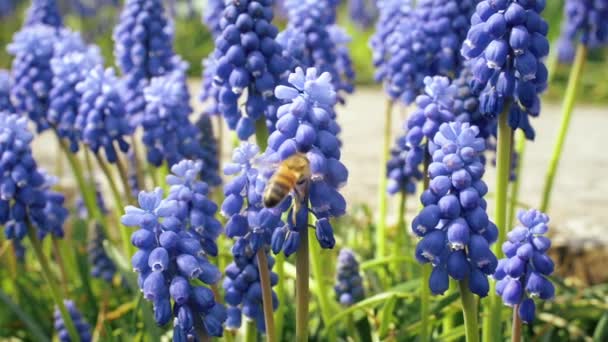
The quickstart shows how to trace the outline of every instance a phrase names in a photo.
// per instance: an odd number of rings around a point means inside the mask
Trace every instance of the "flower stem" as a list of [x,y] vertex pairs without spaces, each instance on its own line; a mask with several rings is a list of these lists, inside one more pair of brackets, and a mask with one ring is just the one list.
[[310,273],[309,266],[309,241],[307,232],[300,232],[300,241],[296,255],[296,268],[297,272],[296,281],[296,342],[308,342],[308,320],[309,298],[309,277]]
[[135,171],[136,178],[138,186],[143,189],[146,188],[144,173],[143,171],[144,169],[143,165],[139,157],[140,155],[140,151],[139,144],[134,133],[131,138],[131,143],[133,150],[133,160]]
[[282,253],[275,256],[275,269],[278,276],[279,281],[277,285],[277,294],[279,302],[279,305],[276,311],[275,319],[276,335],[279,341],[282,339],[283,334],[285,310],[286,306],[284,304],[287,297],[285,285],[286,280],[285,271],[285,257]]
[[[115,163],[119,172],[119,176],[123,185],[123,190],[129,204],[136,204],[136,201],[132,194],[130,184],[129,186],[128,175],[127,170],[123,162],[119,156],[117,159],[116,157],[116,163]],[[146,185],[141,183],[137,185],[141,186],[139,187],[143,187]]]
[[[321,250],[318,244],[314,242],[316,238],[314,230],[308,228],[308,241],[314,241],[310,245],[310,259],[313,275],[315,282],[316,292],[323,322],[326,324],[331,320],[332,314],[328,294],[332,291],[328,289],[324,280],[324,275],[328,273],[326,271],[327,267],[323,267],[322,257],[323,255]],[[336,337],[335,329],[330,329],[329,332],[328,341],[334,341]]]
[[514,305],[513,310],[512,328],[512,332],[511,341],[514,342],[521,342],[522,324],[521,318],[518,313],[519,309],[519,305]]
[[[431,341],[431,333],[429,317],[430,305],[430,298],[431,294],[430,292],[429,283],[431,272],[431,265],[426,264],[421,266],[422,270],[421,285],[421,303],[420,307],[421,321],[420,337],[422,342],[427,342]],[[423,164],[423,191],[428,189],[430,180],[428,174],[428,169],[430,161],[430,157],[426,151],[425,153]]]
[[80,338],[70,315],[64,303],[64,299],[52,275],[49,263],[42,249],[42,246],[34,227],[28,221],[28,234],[32,244],[34,251],[41,266],[41,271],[51,291],[51,295],[60,312],[69,335],[72,341],[80,341]]
[[465,279],[459,282],[459,287],[462,305],[465,327],[466,342],[478,342],[479,340],[478,313],[477,315],[477,303],[474,295],[470,292],[468,284],[468,278]]
[[252,320],[247,319],[246,321],[245,328],[245,333],[244,342],[256,342],[257,340],[257,331],[254,321]]
[[257,253],[258,271],[259,269],[260,282],[262,289],[262,293],[264,317],[266,332],[266,340],[269,342],[277,342],[274,322],[272,296],[272,290],[269,271],[268,268],[268,263],[266,253],[263,249],[259,249]]
[[386,256],[386,228],[387,200],[386,189],[387,185],[386,166],[388,159],[390,150],[392,121],[391,119],[394,102],[390,99],[388,99],[386,104],[384,120],[384,137],[381,153],[378,193],[378,218],[376,230],[375,258],[379,259]]
[[268,129],[266,125],[266,118],[262,117],[255,122],[256,130],[256,142],[258,146],[262,152],[266,150],[268,142],[268,138],[269,134]]
[[564,95],[564,99],[562,107],[562,116],[557,138],[554,147],[548,169],[546,174],[542,200],[540,208],[541,212],[547,212],[550,202],[551,194],[555,177],[565,141],[570,124],[573,109],[580,81],[587,56],[587,47],[583,44],[579,44],[569,78],[567,87]]
[[58,266],[60,271],[61,279],[61,285],[63,292],[65,298],[69,297],[68,283],[69,283],[66,269],[64,260],[61,254],[61,250],[57,239],[55,236],[51,236],[53,253]]
[[511,187],[509,200],[509,213],[507,219],[507,227],[512,228],[514,223],[516,210],[519,197],[519,193],[521,181],[523,175],[522,173],[525,150],[527,140],[525,136],[521,130],[516,131],[516,151],[518,155],[518,159],[515,171],[515,180],[511,183]]
[[[394,275],[405,274],[405,279],[409,279],[413,274],[412,263],[404,263],[399,261],[397,257],[404,253],[409,253],[411,250],[410,237],[407,232],[405,216],[406,216],[407,192],[401,191],[398,196],[398,203],[397,224],[395,242],[393,245],[392,257],[396,257],[392,267],[392,272]],[[403,269],[406,272],[402,272]],[[400,278],[402,281],[403,277]]]
[[[507,228],[506,222],[507,216],[507,197],[511,165],[512,141],[513,132],[508,123],[509,105],[505,105],[504,111],[499,115],[498,122],[496,182],[495,217],[494,221],[499,230],[498,240],[493,247],[494,254],[499,258],[502,257],[502,252],[501,247],[506,238]],[[483,341],[498,341],[501,333],[500,329],[502,324],[500,299],[495,292],[495,282],[491,282],[489,296],[489,314],[485,316],[483,334]]]

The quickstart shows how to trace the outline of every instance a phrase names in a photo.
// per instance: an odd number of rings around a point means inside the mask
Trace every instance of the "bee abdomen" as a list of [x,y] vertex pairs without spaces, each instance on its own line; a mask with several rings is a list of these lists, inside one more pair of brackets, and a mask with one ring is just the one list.
[[276,174],[271,180],[268,184],[263,199],[264,206],[268,208],[272,208],[278,205],[289,193],[292,189],[295,182],[295,177],[289,177],[289,175]]

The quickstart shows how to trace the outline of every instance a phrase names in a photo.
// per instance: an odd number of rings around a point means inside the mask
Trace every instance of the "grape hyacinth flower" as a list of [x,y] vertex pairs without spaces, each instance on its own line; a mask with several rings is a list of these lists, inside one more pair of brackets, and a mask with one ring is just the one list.
[[[271,161],[281,161],[297,153],[305,153],[309,161],[312,177],[309,186],[310,211],[316,218],[315,228],[317,240],[322,248],[333,248],[335,243],[330,218],[342,216],[346,209],[346,201],[338,190],[347,183],[348,171],[340,160],[341,154],[339,141],[336,135],[340,129],[331,114],[337,101],[337,95],[331,81],[331,74],[327,72],[318,75],[315,68],[307,68],[306,75],[300,67],[288,77],[290,86],[278,86],[275,91],[276,97],[287,102],[278,109],[276,129],[269,137],[267,150],[264,157]],[[282,250],[287,255],[294,253],[299,245],[299,234],[306,233],[308,227],[299,223],[299,218],[284,228],[274,230],[272,245],[275,254]],[[306,217],[308,210],[303,210],[298,216]],[[287,199],[284,204],[289,205],[292,201]],[[304,208],[308,207],[307,199]]]
[[139,249],[132,258],[133,269],[139,274],[138,282],[145,298],[154,304],[154,318],[159,325],[166,325],[174,315],[174,338],[178,341],[186,341],[190,338],[194,338],[196,327],[201,321],[194,317],[200,317],[205,331],[211,336],[221,336],[223,332],[222,325],[226,318],[226,309],[220,304],[215,302],[213,291],[206,286],[192,285],[190,279],[197,279],[208,285],[215,285],[222,275],[217,268],[209,262],[208,256],[217,256],[216,240],[221,231],[221,225],[214,217],[218,207],[207,197],[208,189],[206,184],[195,179],[202,165],[198,162],[185,160],[171,167],[172,174],[167,177],[167,182],[171,187],[168,196],[164,199],[162,189],[158,188],[151,192],[140,192],[138,198],[140,207],[128,206],[121,222],[127,226],[136,226],[140,228],[131,235],[132,244]]
[[575,48],[574,46],[577,41],[592,49],[604,46],[608,43],[608,23],[605,19],[608,14],[608,1],[604,0],[567,0],[564,9],[564,24],[562,24],[561,32],[557,47],[558,57],[561,62],[566,62],[570,63],[574,60]]
[[195,124],[198,130],[198,138],[197,140],[201,150],[201,154],[200,158],[202,161],[204,166],[201,171],[200,177],[202,181],[213,187],[220,185],[222,181],[219,171],[219,156],[218,143],[214,135],[213,127],[211,119],[208,115],[201,115]]
[[91,275],[96,278],[99,278],[111,284],[113,278],[117,271],[116,265],[114,263],[109,257],[103,246],[103,241],[107,239],[102,228],[98,223],[95,223],[91,236],[88,243],[87,250],[88,260],[91,266]]
[[165,161],[170,167],[183,159],[199,159],[203,152],[197,141],[198,130],[189,120],[189,115],[193,112],[190,103],[190,95],[188,91],[186,73],[181,70],[176,70],[166,75],[153,78],[150,83],[144,90],[144,96],[146,100],[146,106],[142,121],[143,133],[142,140],[147,150],[147,159],[149,163],[158,167]]
[[177,67],[174,58],[172,30],[164,12],[162,0],[127,0],[113,34],[114,44],[114,53],[116,62],[124,76],[126,94],[124,95],[127,106],[126,111],[132,126],[136,127],[140,124],[145,106],[143,91],[152,77],[163,76]]
[[546,1],[533,1],[523,2],[511,0],[497,2],[485,0],[479,3],[471,20],[472,24],[461,50],[462,55],[473,63],[472,70],[474,78],[470,84],[474,93],[479,94],[481,113],[494,118],[508,108],[508,120],[510,127],[522,129],[528,139],[534,139],[535,133],[529,121],[529,116],[537,117],[540,112],[540,101],[539,94],[546,89],[548,72],[542,59],[549,53],[549,44],[547,39],[548,25],[541,15]]
[[31,5],[28,10],[26,15],[25,24],[26,26],[43,25],[47,25],[52,27],[57,28],[63,27],[63,22],[56,0],[33,0]]
[[63,224],[69,214],[64,205],[64,196],[50,189],[55,180],[39,170],[33,157],[30,145],[34,136],[27,130],[27,119],[18,115],[0,111],[0,173],[3,177],[0,183],[0,225],[4,226],[4,232],[7,239],[22,240],[27,233],[29,224],[36,228],[40,240],[50,233],[59,238],[63,237]]
[[419,263],[431,263],[433,267],[429,282],[430,291],[434,294],[442,294],[448,289],[449,277],[459,281],[468,279],[469,291],[484,298],[489,292],[489,284],[487,276],[493,274],[498,261],[489,246],[496,241],[498,234],[497,227],[490,221],[486,212],[487,204],[484,197],[488,191],[487,186],[481,178],[484,172],[484,167],[479,156],[485,149],[484,139],[480,137],[478,128],[467,123],[450,122],[442,124],[430,145],[433,159],[429,167],[430,187],[421,194],[421,201],[424,207],[412,222],[412,231],[422,239],[417,243],[415,255]]
[[497,281],[496,291],[506,305],[517,308],[519,316],[524,323],[531,323],[535,318],[535,307],[534,298],[537,297],[542,300],[551,300],[555,294],[555,287],[547,277],[554,272],[554,264],[550,257],[546,254],[552,242],[544,235],[548,230],[549,216],[537,210],[532,209],[526,211],[522,210],[518,212],[517,216],[521,224],[508,233],[506,242],[501,246],[506,258],[499,260],[494,277]]
[[408,194],[415,194],[416,190],[416,186],[419,181],[423,179],[423,175],[419,168],[419,164],[417,163],[408,162],[408,154],[412,148],[408,144],[406,135],[402,135],[396,139],[395,143],[396,145],[390,150],[391,155],[387,163],[387,179],[388,177],[387,191],[389,195],[394,195],[401,192]]
[[213,38],[217,38],[222,32],[221,25],[221,21],[222,15],[225,5],[225,1],[221,0],[205,0],[202,16],[202,20],[209,30]]
[[46,117],[50,100],[49,95],[52,85],[52,73],[50,62],[53,56],[53,46],[57,38],[56,30],[50,26],[44,25],[33,25],[25,28],[15,34],[12,41],[7,48],[8,52],[14,56],[12,68],[13,83],[11,89],[11,98],[16,109],[20,113],[27,114],[36,125],[38,132],[41,132],[49,127]]
[[[284,58],[281,46],[275,40],[278,30],[272,23],[273,13],[271,1],[244,1],[228,0],[221,21],[222,34],[216,39],[216,47],[212,57],[217,63],[213,82],[218,89],[218,109],[226,121],[228,128],[235,131],[239,139],[245,140],[255,133],[255,121],[267,119],[271,125],[275,120],[275,105],[276,101],[273,91],[287,70],[288,64]],[[239,101],[246,103],[241,110]],[[246,94],[246,100],[240,98]]]
[[339,303],[344,306],[350,306],[364,298],[363,280],[359,271],[359,264],[353,251],[346,248],[340,250],[338,258],[336,281],[334,288]]
[[94,153],[98,153],[102,147],[109,163],[115,163],[118,157],[114,143],[116,142],[120,151],[127,153],[129,146],[124,137],[131,134],[132,130],[127,121],[125,107],[118,85],[118,81],[111,68],[104,70],[103,66],[99,65],[88,72],[83,81],[77,84],[76,89],[82,96],[75,124],[81,136],[82,142],[90,148]]
[[55,52],[55,55],[51,61],[51,69],[53,73],[52,86],[49,96],[50,100],[47,121],[55,127],[59,136],[68,139],[70,143],[70,151],[77,152],[79,148],[80,133],[76,125],[76,121],[81,100],[81,95],[77,90],[77,84],[83,81],[89,71],[104,63],[99,50],[95,45],[82,50],[74,50],[62,56],[58,48]]
[[0,2],[0,18],[5,18],[10,16],[14,14],[18,1],[16,0],[7,0],[9,1],[4,1]]
[[375,1],[361,0],[350,0],[348,3],[348,12],[351,20],[358,26],[363,29],[371,28],[378,13]]
[[220,88],[214,85],[214,77],[216,72],[217,60],[211,55],[201,61],[203,70],[201,80],[201,87],[199,97],[200,102],[204,104],[203,114],[214,116],[220,114],[219,105],[219,94]]
[[15,110],[12,104],[10,96],[11,86],[11,77],[9,72],[5,70],[0,70],[0,112],[6,111],[7,112],[14,112]]
[[497,122],[496,119],[482,114],[480,111],[479,97],[474,94],[471,89],[470,84],[474,76],[470,68],[471,64],[467,63],[461,70],[459,76],[453,80],[452,84],[456,90],[453,107],[453,112],[455,116],[454,121],[465,123],[469,123],[473,126],[477,126],[479,130],[479,137],[486,139],[486,147],[490,147],[488,144],[491,137],[495,135]]
[[[65,300],[64,303],[72,319],[77,332],[78,336],[82,342],[88,342],[92,341],[91,327],[86,321],[75,305],[73,301],[69,300]],[[56,308],[53,315],[54,321],[54,327],[58,334],[59,341],[64,342],[70,342],[71,340],[62,317],[59,310]]]
[[[352,93],[354,89],[354,78],[355,74],[351,64],[348,49],[346,45],[350,40],[347,34],[335,25],[338,1],[322,0],[323,1],[307,0],[302,1],[296,0],[286,0],[286,6],[288,13],[288,26],[280,35],[279,40],[289,56],[295,59],[295,66],[305,69],[315,67],[319,73],[328,72],[332,75],[332,83],[341,101],[345,93]],[[298,42],[292,42],[293,39],[302,39]]]

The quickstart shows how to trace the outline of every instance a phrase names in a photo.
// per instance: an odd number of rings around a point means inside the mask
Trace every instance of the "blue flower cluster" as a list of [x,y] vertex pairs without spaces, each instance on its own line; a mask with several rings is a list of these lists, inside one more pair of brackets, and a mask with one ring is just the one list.
[[143,94],[144,88],[152,77],[164,75],[175,68],[174,53],[172,45],[173,39],[170,26],[164,12],[162,0],[128,0],[121,14],[119,22],[115,28],[113,38],[115,43],[114,52],[117,64],[125,77],[125,99],[127,115],[132,126],[138,126],[142,118],[145,105]]
[[0,69],[0,112],[6,111],[9,112],[14,112],[15,110],[10,98],[11,84],[11,77],[9,72],[5,70]]
[[[56,44],[55,54],[51,62],[51,68],[53,75],[52,82],[52,86],[49,96],[50,100],[47,118],[48,122],[55,127],[59,136],[68,139],[70,143],[70,148],[72,152],[77,152],[79,148],[80,133],[76,126],[76,122],[81,100],[81,95],[76,89],[77,84],[85,80],[87,73],[98,66],[104,64],[99,49],[93,46],[87,48],[78,34],[76,37],[69,35]],[[63,56],[60,50],[68,50],[68,46],[72,47],[71,52],[67,52]],[[64,42],[75,38],[76,42]]]
[[351,64],[348,49],[346,44],[351,40],[344,31],[339,31],[335,24],[338,1],[323,0],[319,1],[307,0],[303,1],[295,0],[286,0],[286,6],[288,13],[288,25],[285,31],[281,33],[280,41],[289,56],[294,58],[294,65],[305,69],[315,67],[320,73],[327,72],[331,73],[333,85],[342,101],[342,92],[351,93],[354,89],[354,78],[355,74]]
[[4,1],[0,2],[0,18],[5,18],[14,14],[18,0],[6,0],[8,1]]
[[453,108],[453,112],[455,116],[454,121],[465,123],[465,122],[478,127],[479,131],[479,137],[486,139],[486,147],[490,147],[488,144],[491,136],[495,135],[497,122],[496,118],[484,115],[480,112],[479,97],[474,94],[471,89],[470,84],[474,77],[470,67],[470,61],[462,68],[458,77],[453,80],[452,84],[456,89]]
[[604,0],[567,0],[564,9],[564,22],[562,25],[560,37],[557,45],[558,57],[561,62],[572,62],[575,54],[575,44],[578,40],[583,44],[591,48],[598,48],[608,44],[608,23],[605,19],[608,14],[608,1]]
[[27,26],[40,25],[38,24],[53,26],[51,27],[59,28],[63,26],[63,22],[56,0],[33,0],[31,5],[28,10],[26,15],[25,24]]
[[203,9],[202,18],[203,23],[205,24],[211,33],[212,37],[216,38],[222,33],[221,24],[222,15],[225,5],[225,0],[207,0]]
[[409,193],[415,192],[415,185],[423,176],[419,166],[423,163],[427,147],[427,142],[432,140],[441,124],[454,120],[454,108],[456,89],[447,77],[436,76],[431,78],[427,76],[424,80],[425,88],[425,94],[419,95],[416,99],[417,107],[408,118],[404,126],[405,135],[397,138],[396,145],[391,151],[391,157],[387,164],[387,175],[389,179],[387,190],[389,194],[395,194],[402,191]]
[[[218,110],[224,117],[230,130],[235,130],[239,139],[246,140],[254,133],[256,120],[264,120],[264,116],[271,122],[275,121],[274,105],[276,101],[273,91],[288,69],[288,62],[283,56],[282,48],[276,40],[278,29],[271,23],[273,16],[272,1],[263,1],[253,0],[249,1],[229,0],[226,4],[221,22],[222,33],[216,40],[216,47],[213,57],[217,62],[214,78],[214,83],[219,89],[217,96],[218,100]],[[247,98],[244,102],[244,111],[239,108],[239,100],[245,93]]]
[[129,144],[125,141],[125,136],[131,134],[132,130],[127,121],[124,103],[118,85],[118,81],[114,74],[113,69],[104,70],[102,65],[98,65],[87,73],[85,79],[77,84],[76,89],[81,95],[81,100],[75,124],[84,144],[88,146],[94,153],[98,153],[101,148],[103,148],[108,161],[113,164],[117,159],[117,153],[114,143],[116,142],[121,152],[128,152]]
[[226,309],[220,304],[216,303],[213,292],[207,287],[192,285],[189,280],[197,279],[208,285],[216,284],[220,280],[221,272],[208,261],[208,256],[216,256],[218,251],[216,241],[222,229],[221,224],[214,217],[218,207],[208,197],[208,188],[206,184],[196,179],[202,166],[200,162],[185,160],[171,167],[173,174],[167,176],[167,183],[171,186],[169,195],[163,199],[163,193],[160,187],[151,192],[141,192],[138,197],[140,207],[128,206],[122,220],[124,225],[140,227],[131,236],[132,244],[139,249],[132,258],[133,269],[139,273],[138,282],[145,298],[153,303],[155,320],[160,325],[166,325],[174,315],[174,341],[186,341],[195,336],[195,325],[200,324],[200,320],[195,318],[200,317],[206,332],[212,336],[221,336],[223,332],[222,325],[226,318]]
[[[309,186],[310,211],[316,218],[316,236],[322,248],[333,248],[335,241],[329,218],[344,215],[347,203],[338,190],[348,181],[348,171],[341,161],[340,143],[336,135],[340,129],[331,114],[337,101],[337,96],[331,81],[331,74],[327,72],[318,75],[315,68],[307,68],[306,75],[300,67],[295,72],[290,74],[288,79],[291,86],[278,86],[275,91],[276,97],[287,102],[278,109],[276,129],[268,138],[268,148],[265,153],[267,160],[277,162],[288,158],[296,153],[305,153],[309,161],[312,177]],[[308,227],[307,210],[302,210],[302,225],[298,221],[275,231],[272,240],[273,251],[277,253],[281,250],[287,255],[295,252],[299,244],[299,233],[306,233]],[[285,201],[287,205],[292,201]]]
[[[92,341],[91,328],[77,308],[73,302],[69,300],[65,300],[64,303],[73,322],[77,333],[79,337],[82,342],[88,342]],[[58,334],[59,341],[64,342],[70,342],[71,340],[68,332],[65,326],[65,323],[58,308],[56,308],[53,315],[54,317],[54,327]]]
[[433,161],[429,166],[430,186],[421,194],[421,201],[424,206],[422,210],[412,221],[413,232],[422,239],[417,243],[415,257],[421,263],[431,263],[433,267],[429,283],[432,294],[443,294],[448,288],[450,277],[458,281],[468,279],[470,291],[484,298],[490,289],[487,276],[493,274],[497,265],[497,259],[490,249],[490,245],[496,241],[498,236],[497,227],[490,221],[486,212],[487,204],[484,197],[488,191],[487,186],[481,178],[485,171],[479,155],[486,149],[483,138],[478,137],[479,131],[477,127],[464,123],[451,122],[442,124],[430,145]]
[[217,61],[212,54],[202,60],[202,66],[203,70],[201,80],[201,87],[199,95],[199,99],[204,105],[203,114],[214,116],[220,114],[219,103],[219,97],[220,87],[215,86],[214,82],[215,72],[216,74]]
[[363,284],[363,280],[359,271],[359,264],[353,251],[344,247],[339,253],[338,258],[336,281],[334,288],[337,298],[341,305],[346,306],[350,306],[364,298],[365,294]]
[[375,1],[363,0],[350,0],[348,3],[348,12],[351,20],[362,29],[367,29],[372,27],[377,16],[378,12]]
[[36,125],[39,133],[49,127],[46,117],[50,100],[49,95],[52,85],[52,73],[50,63],[54,53],[53,46],[57,38],[57,31],[53,27],[45,25],[34,25],[25,28],[15,34],[12,41],[7,48],[8,52],[13,56],[12,69],[13,83],[11,89],[11,98],[16,109],[20,113],[27,114]]
[[198,130],[198,143],[201,150],[200,160],[203,160],[203,167],[201,171],[200,178],[202,181],[213,187],[221,184],[222,179],[219,173],[219,156],[218,143],[214,135],[213,127],[211,119],[208,115],[201,115],[195,124]]
[[511,306],[518,306],[518,313],[524,323],[531,323],[535,318],[535,304],[533,298],[538,297],[543,300],[548,300],[554,297],[555,289],[548,277],[554,270],[554,264],[550,257],[546,254],[551,245],[550,239],[544,236],[548,229],[549,216],[537,210],[532,209],[518,212],[517,216],[521,224],[507,234],[507,239],[501,248],[505,254],[506,258],[499,260],[494,277],[498,281],[496,287],[497,294],[501,296],[505,304]]
[[142,121],[143,133],[142,140],[147,149],[147,161],[153,165],[160,166],[165,160],[171,166],[183,159],[197,159],[201,156],[202,152],[197,140],[198,130],[189,120],[189,115],[193,112],[190,103],[190,96],[187,86],[187,79],[184,70],[176,70],[163,76],[153,78],[149,84],[144,90],[146,105]]
[[38,169],[36,162],[33,158],[30,144],[34,136],[27,130],[27,119],[18,115],[0,111],[0,174],[3,178],[0,182],[0,225],[4,226],[5,236],[9,239],[22,240],[27,234],[27,225],[31,224],[37,229],[39,238],[44,238],[48,233],[58,237],[63,237],[63,224],[69,214],[64,205],[64,196],[49,189],[56,181]]
[[508,109],[509,123],[513,129],[521,128],[528,139],[534,139],[535,133],[529,121],[529,116],[538,116],[540,112],[540,102],[539,95],[547,86],[548,71],[542,59],[549,53],[549,44],[547,39],[548,25],[541,15],[546,1],[491,1],[485,0],[479,3],[471,20],[472,24],[461,50],[462,55],[467,59],[472,60],[472,71],[474,76],[471,85],[472,91],[480,96],[480,109],[483,114],[494,117]]

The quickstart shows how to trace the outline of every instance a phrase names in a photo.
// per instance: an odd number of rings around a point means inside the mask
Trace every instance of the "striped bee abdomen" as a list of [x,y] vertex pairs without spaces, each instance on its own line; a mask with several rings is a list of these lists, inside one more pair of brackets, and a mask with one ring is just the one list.
[[266,187],[263,198],[264,207],[272,208],[278,205],[293,189],[297,180],[297,175],[287,168],[280,167],[271,178]]

